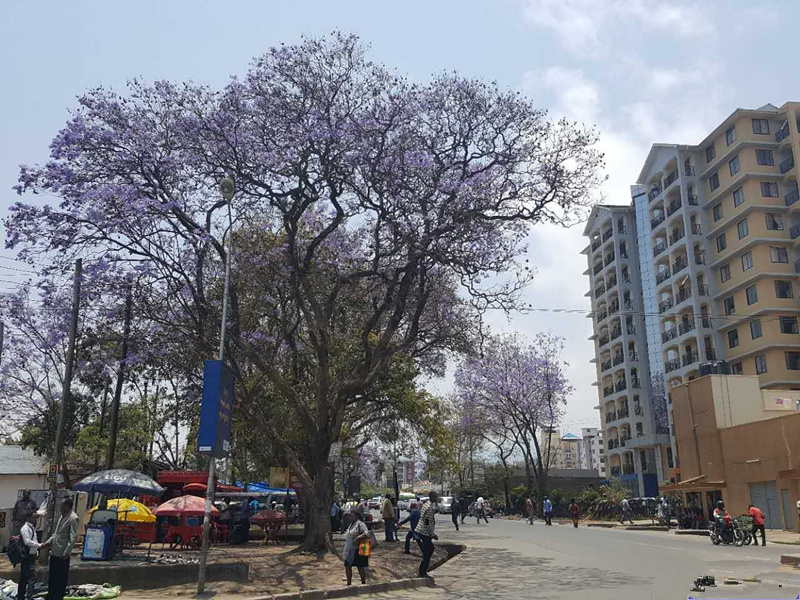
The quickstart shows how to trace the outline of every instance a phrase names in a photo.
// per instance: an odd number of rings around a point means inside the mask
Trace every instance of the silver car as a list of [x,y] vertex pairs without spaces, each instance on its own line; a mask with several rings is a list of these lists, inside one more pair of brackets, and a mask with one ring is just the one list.
[[438,508],[438,512],[443,513],[449,513],[452,511],[452,507],[454,498],[450,496],[444,496],[439,499]]

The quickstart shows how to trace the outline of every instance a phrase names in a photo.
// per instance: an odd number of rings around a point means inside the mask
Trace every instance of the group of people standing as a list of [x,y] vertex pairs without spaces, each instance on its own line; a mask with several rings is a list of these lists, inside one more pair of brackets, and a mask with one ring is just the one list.
[[[545,496],[542,502],[542,508],[541,513],[547,526],[552,526],[552,519],[554,512],[553,504],[549,497]],[[574,528],[577,528],[580,520],[580,507],[573,497],[570,502],[568,509]],[[532,499],[528,497],[525,502],[526,512],[526,519],[529,524],[533,524],[533,520],[537,518],[536,508]]]

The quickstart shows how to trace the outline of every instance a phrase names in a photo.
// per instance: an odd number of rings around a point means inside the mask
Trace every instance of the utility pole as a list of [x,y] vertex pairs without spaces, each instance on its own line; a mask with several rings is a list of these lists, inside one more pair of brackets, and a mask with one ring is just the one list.
[[[103,438],[105,426],[105,421],[107,409],[107,402],[109,390],[108,383],[104,388],[103,398],[102,400],[100,417],[99,426],[99,435],[101,439]],[[94,463],[93,468],[94,471],[97,471],[99,466],[99,453],[95,453]]]
[[[232,211],[231,207],[233,196],[235,192],[234,182],[228,178],[224,178],[220,184],[220,190],[224,199],[228,201],[228,216],[229,220],[228,231],[228,251],[226,257],[224,287],[218,360],[223,362],[226,340],[228,300],[230,283],[230,272],[232,252]],[[204,591],[211,519],[211,511],[215,489],[215,476],[216,458],[212,454],[209,458],[209,468],[205,504],[201,552],[198,579],[197,593],[201,595]]]
[[4,322],[0,321],[0,360],[2,360],[2,355],[4,344],[4,333],[5,327]]
[[118,367],[116,385],[111,410],[109,443],[107,453],[105,468],[108,470],[113,468],[116,448],[118,431],[119,411],[124,378],[125,362],[127,358],[128,348],[128,342],[130,334],[132,310],[132,284],[129,284],[125,307],[124,324],[120,361]]
[[[59,417],[54,450],[52,461],[60,473],[68,410],[71,399],[71,386],[80,302],[82,270],[82,259],[78,258],[75,263],[71,320],[70,327],[61,402],[59,412]],[[50,483],[50,501],[47,508],[45,536],[49,536],[49,532],[53,531],[55,526],[55,505],[57,498],[58,484],[57,475]]]

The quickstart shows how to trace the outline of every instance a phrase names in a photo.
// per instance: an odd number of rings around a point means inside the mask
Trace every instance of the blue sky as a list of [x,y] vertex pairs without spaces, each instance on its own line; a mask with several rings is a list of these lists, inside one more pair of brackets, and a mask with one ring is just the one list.
[[[0,74],[3,84],[0,99],[0,215],[13,200],[17,164],[45,161],[49,142],[63,124],[76,96],[91,86],[122,87],[129,78],[182,80],[189,79],[221,87],[231,74],[242,74],[252,58],[280,41],[293,42],[302,34],[322,34],[336,28],[357,33],[372,44],[373,57],[420,81],[441,69],[456,69],[466,75],[494,79],[508,87],[521,89],[553,114],[598,125],[610,179],[603,190],[607,203],[628,203],[628,185],[635,180],[651,142],[695,143],[736,108],[800,99],[794,44],[800,16],[800,2],[623,0],[438,0],[391,2],[344,0],[190,2],[141,0],[127,3],[73,0],[69,2],[3,2],[0,6]],[[532,235],[530,258],[540,272],[526,295],[535,307],[589,309],[584,257],[578,253],[584,245],[580,227],[567,230],[540,228]],[[597,425],[595,375],[590,341],[591,322],[582,315],[540,313],[493,322],[494,327],[531,333],[548,328],[566,337],[569,374],[576,388],[563,429]],[[0,267],[0,278],[13,275]]]

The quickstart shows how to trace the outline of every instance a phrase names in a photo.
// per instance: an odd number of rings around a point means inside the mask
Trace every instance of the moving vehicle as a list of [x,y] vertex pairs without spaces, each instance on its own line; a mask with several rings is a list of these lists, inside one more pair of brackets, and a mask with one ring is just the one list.
[[408,492],[401,492],[398,501],[398,508],[403,511],[410,511],[410,504],[417,501],[417,497],[415,494]]
[[709,522],[709,536],[712,544],[717,545],[723,543],[727,545],[732,544],[740,548],[744,543],[746,537],[736,520],[732,520],[730,527],[726,527],[723,531],[719,522],[713,519]]
[[381,496],[376,496],[366,502],[369,509],[379,510],[383,499]]
[[439,503],[439,512],[444,513],[449,513],[452,511],[453,497],[451,496],[445,496],[440,498]]

